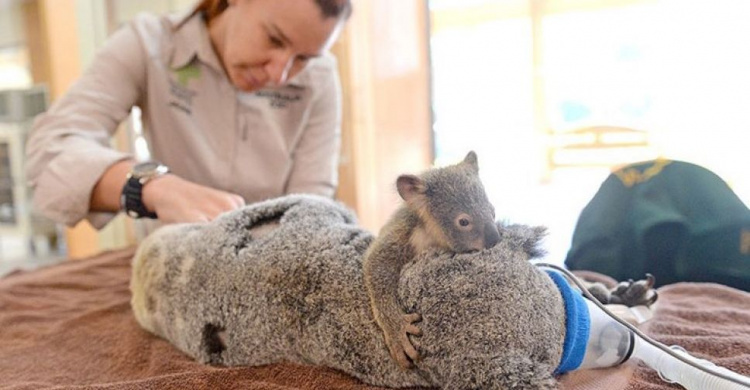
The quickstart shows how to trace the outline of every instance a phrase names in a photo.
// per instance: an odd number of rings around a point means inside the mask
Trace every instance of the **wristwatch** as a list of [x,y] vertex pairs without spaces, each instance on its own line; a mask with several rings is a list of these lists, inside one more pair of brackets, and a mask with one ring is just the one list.
[[157,161],[152,160],[136,164],[128,174],[126,182],[122,190],[120,201],[121,208],[129,216],[133,218],[147,218],[156,219],[158,214],[148,211],[142,201],[142,191],[145,184],[154,179],[169,173],[169,168],[165,165]]

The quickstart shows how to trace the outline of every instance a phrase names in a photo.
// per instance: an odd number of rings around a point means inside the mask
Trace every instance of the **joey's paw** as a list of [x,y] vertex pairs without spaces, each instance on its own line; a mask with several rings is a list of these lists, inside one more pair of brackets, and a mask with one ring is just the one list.
[[413,323],[421,321],[421,315],[417,313],[403,314],[403,321],[396,328],[386,332],[386,344],[393,359],[404,369],[408,369],[413,367],[413,363],[419,359],[419,354],[409,339],[409,335],[421,336],[422,332],[421,329]]
[[642,305],[649,306],[656,302],[658,295],[655,289],[653,289],[655,278],[650,274],[646,274],[646,279],[634,281],[632,279],[618,283],[611,291],[609,303],[616,304],[621,304],[630,307]]

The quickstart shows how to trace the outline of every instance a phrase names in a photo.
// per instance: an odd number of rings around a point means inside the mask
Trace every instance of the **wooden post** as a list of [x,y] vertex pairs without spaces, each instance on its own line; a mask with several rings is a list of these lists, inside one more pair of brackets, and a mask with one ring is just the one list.
[[545,101],[545,77],[543,73],[544,67],[544,58],[543,33],[542,22],[548,0],[530,0],[530,12],[532,32],[532,52],[533,60],[532,65],[533,85],[533,117],[534,129],[539,139],[542,140],[539,147],[539,155],[544,163],[540,173],[541,182],[545,183],[551,180],[551,157],[547,143],[550,136],[549,123],[548,125]]
[[354,2],[355,10],[341,40],[334,51],[339,60],[344,94],[343,143],[338,197],[356,211],[362,226],[376,233],[400,203],[395,187],[395,179],[401,172],[417,173],[429,167],[433,160],[429,59],[429,24],[426,0],[362,0]]

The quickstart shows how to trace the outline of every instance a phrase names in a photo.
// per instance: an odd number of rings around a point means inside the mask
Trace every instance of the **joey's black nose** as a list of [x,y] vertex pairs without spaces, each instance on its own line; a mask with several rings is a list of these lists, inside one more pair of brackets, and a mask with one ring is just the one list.
[[494,246],[499,242],[500,238],[499,232],[497,226],[494,222],[487,222],[484,229],[485,237],[485,248],[490,248]]

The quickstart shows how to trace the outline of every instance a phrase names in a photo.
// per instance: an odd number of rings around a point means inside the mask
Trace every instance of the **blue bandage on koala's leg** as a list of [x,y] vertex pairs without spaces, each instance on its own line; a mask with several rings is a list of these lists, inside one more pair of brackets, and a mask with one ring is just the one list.
[[557,287],[560,292],[564,302],[566,315],[566,332],[563,347],[563,351],[560,363],[555,371],[555,375],[562,374],[579,368],[583,361],[590,333],[590,315],[587,306],[581,293],[573,289],[564,277],[560,273],[552,271],[546,271]]

